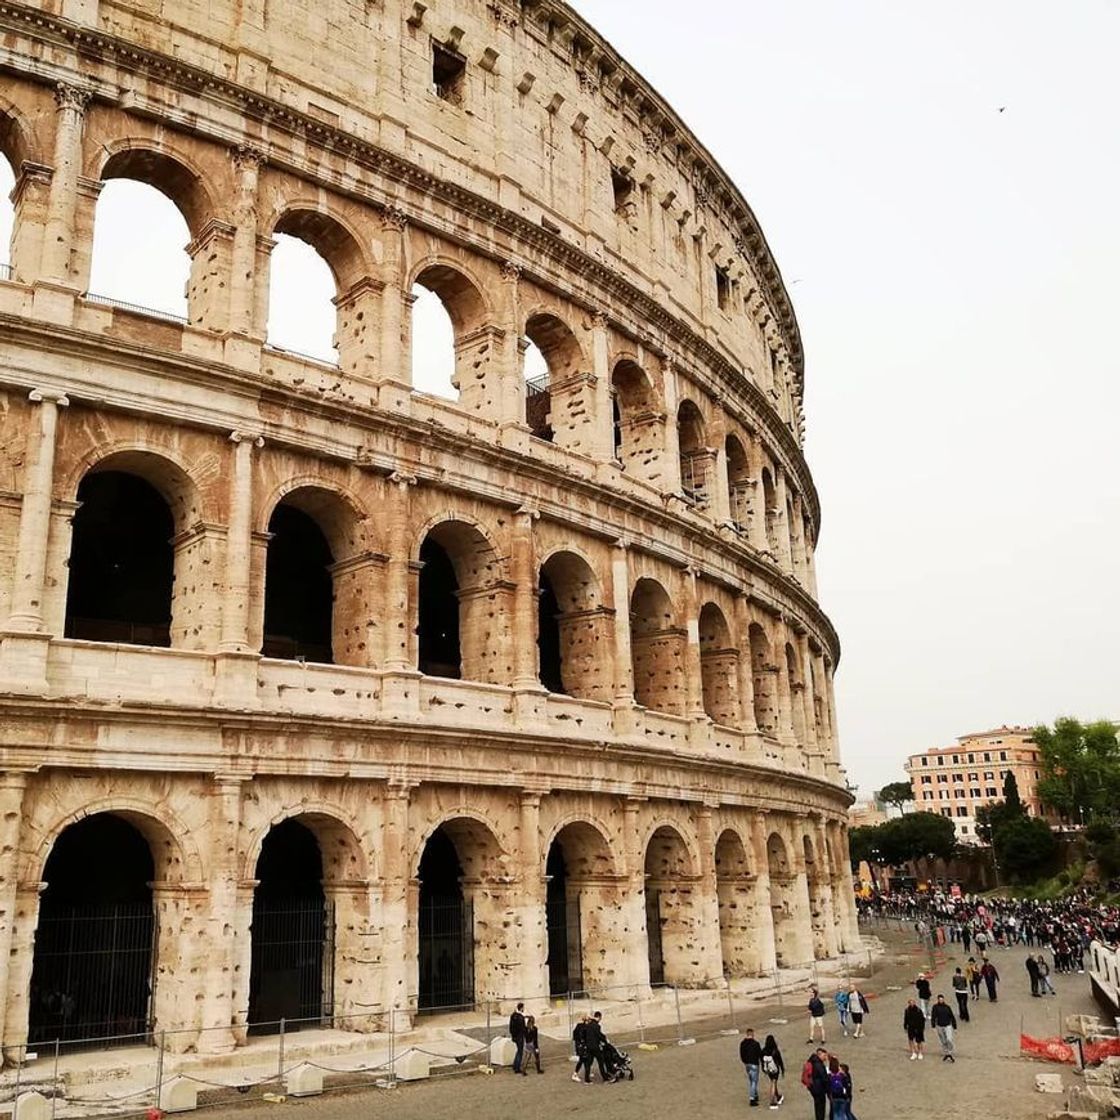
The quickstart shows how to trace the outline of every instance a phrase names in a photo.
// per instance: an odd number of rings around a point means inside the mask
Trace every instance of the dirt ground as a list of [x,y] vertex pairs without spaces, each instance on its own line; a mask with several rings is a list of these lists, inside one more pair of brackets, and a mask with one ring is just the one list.
[[[1030,998],[1022,948],[993,952],[992,958],[1003,978],[996,1004],[984,997],[972,1007],[972,1020],[958,1031],[956,1064],[941,1063],[933,1031],[924,1062],[909,1062],[901,1022],[907,991],[889,991],[890,986],[909,983],[930,958],[903,933],[882,933],[889,951],[873,977],[861,983],[873,1009],[865,1024],[866,1039],[842,1038],[834,1013],[827,1020],[829,1048],[851,1066],[856,1092],[853,1111],[858,1120],[926,1120],[932,1114],[1003,1120],[1040,1120],[1063,1105],[1065,1098],[1034,1091],[1034,1074],[1061,1069],[1018,1057],[1018,1033],[1047,1036],[1059,1033],[1060,1016],[1093,1009],[1087,976],[1054,976],[1058,997]],[[743,1069],[738,1060],[738,1038],[717,1036],[683,1047],[669,1046],[650,1053],[631,1048],[636,1080],[612,1085],[572,1083],[571,1065],[557,1044],[547,1044],[544,1073],[517,1078],[507,1069],[488,1076],[477,1072],[384,1090],[338,1093],[280,1104],[213,1110],[207,1114],[234,1113],[237,1120],[280,1120],[283,1112],[293,1120],[363,1120],[370,1116],[390,1116],[397,1120],[542,1120],[594,1113],[598,1120],[643,1120],[662,1117],[714,1120],[771,1113],[765,1108],[749,1109]],[[784,1008],[762,1005],[742,1025],[752,1025],[759,1036],[775,1033],[787,1063],[786,1102],[777,1113],[812,1118],[812,1103],[798,1079],[807,1052],[805,1021],[786,1000]],[[946,946],[946,962],[939,965],[933,989],[951,1001],[949,978],[962,959],[958,947]],[[1073,1084],[1076,1074],[1063,1069],[1065,1084]],[[790,1018],[788,1024],[771,1023],[772,1018]]]

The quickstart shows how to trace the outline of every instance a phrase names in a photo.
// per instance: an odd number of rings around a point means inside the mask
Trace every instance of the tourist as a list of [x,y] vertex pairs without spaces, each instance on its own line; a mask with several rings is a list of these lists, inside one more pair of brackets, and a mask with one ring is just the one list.
[[836,1057],[832,1056],[829,1060],[828,1068],[829,1072],[828,1095],[831,1107],[830,1112],[831,1120],[850,1120],[851,1082],[850,1077],[844,1071]]
[[525,1056],[523,1062],[522,1073],[525,1073],[530,1058],[534,1060],[537,1073],[543,1073],[540,1056],[539,1033],[534,1016],[530,1015],[526,1018],[524,1039],[525,1045]]
[[968,982],[959,965],[955,970],[951,981],[958,1007],[959,1016],[962,1022],[970,1021],[968,1006],[969,995]]
[[979,999],[981,980],[980,969],[977,964],[975,958],[970,956],[967,963],[965,975],[968,982],[972,999]]
[[961,940],[965,952],[969,953],[972,938],[972,934],[970,928],[966,923],[962,928]]
[[908,1040],[909,1056],[911,1061],[923,1059],[924,1037],[926,1018],[914,998],[910,998],[904,1011],[903,1020],[903,1026]]
[[848,1037],[849,1017],[849,993],[841,985],[836,992],[834,999],[840,1024],[844,1037]]
[[821,1044],[826,1041],[824,1024],[825,1006],[819,995],[818,989],[814,985],[810,990],[810,998],[807,1005],[809,1017],[809,1037],[807,1041],[811,1045],[815,1040],[815,1033],[819,1030]]
[[1039,980],[1043,994],[1049,993],[1056,996],[1056,991],[1050,979],[1050,969],[1042,953],[1038,953],[1036,957],[1039,975]]
[[1025,962],[1025,966],[1028,973],[1031,993],[1031,997],[1040,997],[1039,985],[1040,977],[1038,964],[1033,955],[1028,954]]
[[944,996],[939,994],[931,1012],[930,1021],[937,1031],[941,1046],[943,1062],[955,1063],[954,1050],[954,1032],[957,1026],[957,1022],[950,1007],[944,1000]]
[[931,986],[929,980],[923,972],[919,972],[914,983],[915,988],[919,1005],[925,1018],[929,1018],[931,994]]
[[515,1046],[515,1055],[512,1069],[514,1074],[526,1074],[522,1067],[525,1045],[525,1032],[526,1022],[524,1014],[524,1003],[519,1001],[509,1020],[509,1035]]
[[826,1104],[828,1099],[829,1075],[827,1064],[829,1053],[821,1046],[809,1056],[802,1071],[802,1082],[812,1097],[814,1109],[814,1120],[825,1120]]
[[785,1072],[784,1062],[778,1045],[773,1035],[768,1033],[762,1049],[761,1070],[768,1077],[770,1084],[770,1097],[769,1106],[771,1110],[775,1110],[782,1104],[784,1097],[780,1091],[778,1084]]
[[586,1062],[588,1066],[588,1073],[590,1073],[590,1061],[586,1046],[586,1031],[589,1018],[588,1014],[582,1014],[575,1026],[572,1033],[573,1046],[577,1057],[577,1063],[571,1079],[575,1081],[581,1081],[581,1070]]
[[853,1027],[853,1038],[857,1039],[863,1037],[863,1024],[865,1015],[869,1013],[869,1004],[862,993],[853,983],[849,990],[849,1011]]
[[602,1046],[604,1038],[601,1025],[602,1014],[597,1010],[585,1025],[584,1042],[587,1056],[584,1065],[584,1083],[590,1083],[592,1060],[597,1063],[602,1082],[606,1084],[610,1078],[603,1059]]
[[762,1062],[762,1048],[756,1039],[753,1029],[749,1028],[745,1032],[745,1036],[741,1042],[739,1050],[740,1059],[745,1068],[749,1093],[749,1106],[756,1107],[759,1103],[759,1078]]
[[997,970],[990,960],[984,957],[984,962],[980,970],[980,974],[987,988],[988,998],[990,1002],[997,1002],[997,985],[1000,978]]

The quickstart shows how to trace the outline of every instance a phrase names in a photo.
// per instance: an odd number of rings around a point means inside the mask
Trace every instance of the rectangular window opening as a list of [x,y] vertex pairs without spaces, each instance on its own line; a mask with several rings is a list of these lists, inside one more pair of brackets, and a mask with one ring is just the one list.
[[615,212],[624,212],[630,203],[634,187],[634,183],[630,176],[616,168],[612,168],[611,179]]
[[432,85],[434,93],[441,99],[456,104],[461,104],[466,71],[466,60],[456,52],[438,43],[432,43]]
[[719,309],[724,310],[728,309],[730,302],[730,297],[731,285],[729,276],[726,270],[718,266],[715,268],[717,301]]

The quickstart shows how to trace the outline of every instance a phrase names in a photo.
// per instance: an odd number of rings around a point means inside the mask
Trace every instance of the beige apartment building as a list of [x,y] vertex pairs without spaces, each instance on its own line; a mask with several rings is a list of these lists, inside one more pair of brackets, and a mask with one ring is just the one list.
[[1020,795],[1030,816],[1042,815],[1037,787],[1040,776],[1040,751],[1031,738],[1032,728],[1005,726],[997,729],[961,736],[955,745],[910,756],[905,767],[911,781],[916,811],[936,812],[953,820],[959,843],[976,843],[976,812],[980,807],[1002,800],[1004,779],[1009,770],[1015,774]]

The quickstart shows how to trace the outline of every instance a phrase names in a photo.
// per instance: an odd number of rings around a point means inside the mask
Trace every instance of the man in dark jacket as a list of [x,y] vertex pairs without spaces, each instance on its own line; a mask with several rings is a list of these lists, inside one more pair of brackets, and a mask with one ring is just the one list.
[[969,993],[967,980],[960,967],[957,967],[952,978],[952,984],[957,1002],[959,1016],[962,1022],[969,1021],[970,1017],[968,1007]]
[[808,1041],[810,1045],[814,1042],[817,1029],[820,1033],[820,1040],[822,1044],[826,1041],[824,1024],[825,1006],[819,995],[818,989],[814,986],[810,988],[810,997],[807,1007],[809,1018],[809,1036]]
[[926,1019],[922,1011],[913,998],[910,998],[903,1016],[903,1025],[906,1032],[911,1061],[918,1060],[923,1060],[924,1040],[924,1034]]
[[601,1025],[601,1012],[596,1011],[586,1024],[584,1034],[584,1044],[586,1052],[584,1067],[585,1074],[584,1079],[585,1083],[590,1083],[591,1077],[591,1065],[593,1060],[597,1062],[601,1078],[604,1084],[608,1082],[610,1077],[605,1067],[602,1052],[602,1048],[604,1037]]
[[581,1070],[586,1062],[589,1071],[590,1061],[586,1048],[586,1028],[588,1020],[588,1015],[582,1015],[573,1029],[572,1038],[575,1052],[577,1056],[577,1063],[571,1079],[575,1081],[581,1081]]
[[828,1063],[828,1052],[822,1047],[811,1054],[808,1061],[810,1067],[808,1083],[806,1087],[812,1096],[814,1108],[814,1120],[825,1120],[829,1084]]
[[524,1014],[524,1004],[519,1002],[510,1017],[509,1024],[509,1035],[515,1046],[515,1055],[512,1069],[514,1074],[528,1075],[522,1067],[525,1043],[526,1020]]
[[998,972],[993,964],[985,957],[984,962],[980,970],[980,975],[986,985],[989,1001],[993,1002],[997,1001],[997,985],[1000,979]]
[[755,1037],[753,1029],[748,1028],[743,1039],[740,1044],[740,1058],[745,1067],[748,1082],[749,1094],[749,1105],[754,1107],[759,1105],[758,1095],[759,1077],[762,1058],[762,1049]]
[[955,1063],[954,1050],[954,1034],[957,1023],[950,1006],[946,1003],[943,995],[938,995],[936,1002],[932,1007],[930,1021],[937,1031],[941,1046],[943,1062]]
[[1031,995],[1035,997],[1040,997],[1039,984],[1040,972],[1037,961],[1032,954],[1028,954],[1025,965],[1028,972],[1031,991]]

